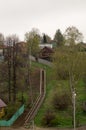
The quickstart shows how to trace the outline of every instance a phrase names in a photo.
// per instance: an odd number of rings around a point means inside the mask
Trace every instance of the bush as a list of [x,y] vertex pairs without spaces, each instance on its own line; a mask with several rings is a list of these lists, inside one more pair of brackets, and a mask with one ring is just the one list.
[[86,85],[86,72],[83,76],[83,80],[85,87]]
[[19,109],[20,105],[21,104],[18,103],[14,104],[9,104],[5,110],[6,115],[5,115],[4,119],[8,120],[13,116],[15,112]]
[[86,112],[86,101],[84,102],[83,103],[83,111]]
[[55,94],[53,97],[52,103],[55,109],[62,110],[63,110],[67,109],[70,103],[71,102],[69,97],[68,94],[64,93],[61,94],[57,93],[59,94]]
[[57,78],[61,80],[67,80],[69,75],[67,70],[63,69],[65,70],[61,70],[59,69],[57,73]]
[[55,113],[52,111],[48,109],[47,111],[46,109],[46,113],[45,111],[42,121],[42,125],[45,126],[49,127],[54,126],[59,123],[58,122],[56,119]]

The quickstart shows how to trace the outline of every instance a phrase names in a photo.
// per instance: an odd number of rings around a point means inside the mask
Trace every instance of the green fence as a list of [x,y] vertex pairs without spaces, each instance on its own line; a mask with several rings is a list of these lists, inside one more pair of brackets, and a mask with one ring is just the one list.
[[0,126],[11,126],[16,120],[24,111],[24,104],[23,106],[19,108],[19,110],[11,117],[12,118],[7,121],[5,120],[0,120]]

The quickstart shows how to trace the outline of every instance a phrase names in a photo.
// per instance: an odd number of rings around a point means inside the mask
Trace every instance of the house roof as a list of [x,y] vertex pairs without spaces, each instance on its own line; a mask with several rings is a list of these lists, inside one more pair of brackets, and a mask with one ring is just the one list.
[[5,107],[7,106],[0,98],[0,108]]
[[44,47],[43,50],[42,48],[40,52],[44,52],[45,50],[50,53],[53,53],[54,52],[52,48],[48,47]]
[[20,42],[18,42],[17,45],[24,46],[26,45],[26,42],[22,41]]
[[27,43],[22,41],[20,43],[19,41],[16,45],[17,47],[22,48],[26,48],[27,47]]

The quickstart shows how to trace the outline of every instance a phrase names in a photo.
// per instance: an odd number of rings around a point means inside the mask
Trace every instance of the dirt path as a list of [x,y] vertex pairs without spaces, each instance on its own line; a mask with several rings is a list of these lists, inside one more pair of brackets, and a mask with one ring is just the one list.
[[[64,129],[58,128],[44,128],[34,127],[34,130],[73,130],[75,129],[71,129],[65,128],[66,129],[62,128]],[[0,126],[0,130],[33,130],[31,129],[27,129],[23,127],[15,128],[7,127],[3,127],[1,128]],[[76,130],[86,130],[86,126],[84,126],[82,127],[76,128]]]

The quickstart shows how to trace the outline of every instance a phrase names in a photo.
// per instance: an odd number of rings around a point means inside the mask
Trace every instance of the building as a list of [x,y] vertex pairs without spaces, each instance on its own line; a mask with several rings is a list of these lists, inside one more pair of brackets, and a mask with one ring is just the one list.
[[22,41],[20,42],[19,42],[15,44],[17,51],[18,52],[24,54],[28,53],[27,52],[27,43]]
[[43,42],[39,44],[39,48],[42,49],[45,47],[53,48],[57,47],[56,41],[52,40],[47,43],[43,43]]
[[2,118],[5,114],[5,110],[4,110],[7,105],[0,99],[0,118]]
[[54,50],[53,49],[48,47],[44,47],[44,48],[40,50],[39,54],[39,58],[47,60],[51,60],[52,59],[52,55],[54,52]]
[[42,49],[45,47],[53,48],[53,45],[51,44],[39,44],[39,48]]

